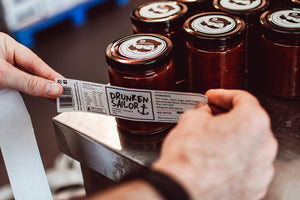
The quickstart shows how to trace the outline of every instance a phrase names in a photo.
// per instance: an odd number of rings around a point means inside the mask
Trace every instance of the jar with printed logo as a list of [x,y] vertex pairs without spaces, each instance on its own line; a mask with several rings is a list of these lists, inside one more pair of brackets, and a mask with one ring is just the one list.
[[133,28],[133,33],[154,33],[163,35],[167,37],[172,41],[174,48],[174,60],[176,80],[179,84],[183,82],[187,77],[187,71],[184,54],[183,28],[182,27],[185,20],[186,20],[187,6],[183,3],[172,1],[156,1],[143,4],[138,7],[132,11],[131,16],[131,20]]
[[260,66],[261,68],[262,77],[261,84],[266,91],[271,94],[291,98],[300,96],[300,8],[286,8],[284,9],[276,9],[267,11],[261,15],[260,22],[262,26],[261,45],[262,53],[260,59],[262,61]]
[[209,89],[216,88],[244,89],[244,66],[245,62],[244,41],[244,36],[245,24],[243,20],[237,17],[225,13],[213,12],[209,12],[196,15],[190,18],[185,22],[184,27],[186,35],[186,43],[188,59],[190,90],[193,92],[205,93]]
[[256,59],[259,53],[258,43],[260,34],[258,30],[259,24],[259,18],[262,13],[268,8],[269,4],[269,0],[213,0],[213,4],[216,9],[238,17],[244,20],[246,24],[245,37],[245,56],[246,61],[245,66],[245,73],[247,85],[249,84],[249,87],[255,87],[257,77],[257,73],[260,71],[257,68],[259,61]]
[[[175,91],[175,79],[174,66],[172,56],[172,44],[170,40],[162,35],[154,34],[136,34],[134,35],[126,36],[112,43],[107,47],[106,54],[110,84],[114,86],[118,86],[128,88],[142,89]],[[159,132],[169,128],[172,124],[168,123],[152,122],[144,122],[143,119],[153,118],[153,106],[147,97],[147,100],[139,100],[145,98],[139,98],[140,94],[133,97],[127,98],[120,90],[117,94],[112,94],[114,101],[110,106],[114,106],[115,112],[128,112],[126,119],[122,119],[118,118],[118,114],[115,114],[118,127],[123,130],[131,133],[140,134],[151,134]],[[124,105],[131,103],[135,105],[130,111],[124,109]],[[144,95],[143,92],[139,93]]]
[[177,1],[185,4],[188,8],[188,14],[186,15],[190,16],[204,12],[213,11],[212,0],[175,0]]

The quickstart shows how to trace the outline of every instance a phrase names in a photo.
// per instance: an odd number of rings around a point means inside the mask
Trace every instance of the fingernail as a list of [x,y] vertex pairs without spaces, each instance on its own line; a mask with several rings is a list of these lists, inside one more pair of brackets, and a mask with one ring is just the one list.
[[48,83],[45,88],[45,92],[47,96],[52,97],[57,97],[59,93],[59,91],[60,89],[58,84],[54,83]]

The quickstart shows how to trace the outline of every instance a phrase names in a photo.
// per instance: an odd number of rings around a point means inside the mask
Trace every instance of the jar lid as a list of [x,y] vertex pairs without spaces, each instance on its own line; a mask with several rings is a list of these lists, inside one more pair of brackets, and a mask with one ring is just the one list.
[[278,42],[286,43],[291,44],[299,44],[300,42],[300,9],[298,8],[279,8],[281,9],[276,9],[264,12],[261,16],[260,18],[260,22],[263,27],[264,34],[269,38]]
[[172,43],[169,39],[164,36],[156,34],[135,34],[133,35],[126,36],[108,45],[106,52],[106,58],[107,64],[113,68],[117,69],[121,71],[146,71],[159,68],[170,62],[171,58],[172,49],[173,49]]
[[181,24],[184,22],[185,18],[184,19],[186,12],[187,14],[187,6],[184,4],[179,2],[171,1],[154,1],[156,2],[151,2],[140,5],[138,8],[134,9],[132,13],[131,14],[131,20],[134,25],[145,27],[160,28],[181,27]]
[[267,0],[214,0],[213,3],[213,4],[215,8],[224,12],[240,16],[241,17],[244,15],[249,15],[256,14],[260,12],[262,12],[268,7],[269,3]]
[[226,13],[216,12],[206,12],[208,13],[203,13],[195,15],[189,18],[184,24],[184,29],[188,39],[192,41],[193,43],[197,43],[201,45],[201,46],[206,45],[210,46],[212,45],[221,47],[225,46],[225,47],[232,44],[239,43],[244,37],[245,24],[243,20],[237,17],[230,15]]

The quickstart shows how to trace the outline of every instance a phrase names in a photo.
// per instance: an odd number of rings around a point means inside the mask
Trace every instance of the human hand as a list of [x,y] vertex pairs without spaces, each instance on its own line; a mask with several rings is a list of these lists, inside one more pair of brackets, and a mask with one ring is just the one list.
[[[167,173],[184,186],[193,199],[218,200],[220,199],[225,200],[253,200],[262,198],[266,193],[274,173],[274,169],[273,162],[277,152],[277,143],[272,133],[270,126],[270,120],[267,114],[260,105],[257,99],[245,91],[216,89],[218,90],[209,90],[206,94],[210,105],[203,105],[193,110],[188,111],[182,115],[177,126],[172,130],[166,138],[162,148],[161,157],[151,166],[155,169]],[[228,111],[222,113],[214,114],[212,107]]]
[[26,47],[22,45],[17,42],[12,38],[4,33],[0,33],[0,88],[9,88],[34,96],[38,96],[50,98],[57,98],[62,94],[63,90],[62,86],[54,81],[56,77],[58,78],[63,76],[56,72],[40,59],[39,57]]

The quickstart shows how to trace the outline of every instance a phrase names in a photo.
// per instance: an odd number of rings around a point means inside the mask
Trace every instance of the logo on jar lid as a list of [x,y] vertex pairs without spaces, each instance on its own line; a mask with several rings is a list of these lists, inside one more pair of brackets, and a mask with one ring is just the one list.
[[191,26],[194,30],[202,33],[211,34],[221,34],[226,33],[234,29],[236,25],[236,23],[232,18],[222,15],[208,15],[200,17],[192,21]]
[[270,19],[272,22],[274,24],[281,27],[288,28],[300,28],[300,10],[283,10],[275,12],[271,15]]
[[263,2],[260,0],[220,0],[220,5],[225,8],[231,10],[249,10],[258,7]]
[[145,59],[154,57],[158,55],[164,51],[167,46],[166,42],[163,40],[156,37],[146,36],[137,36],[139,37],[134,37],[122,43],[119,48],[119,51],[121,55],[129,58],[138,59]]
[[140,9],[139,13],[141,17],[155,19],[163,18],[174,15],[180,11],[180,6],[177,5],[177,4],[169,2],[158,2],[156,3],[152,3],[145,6]]

